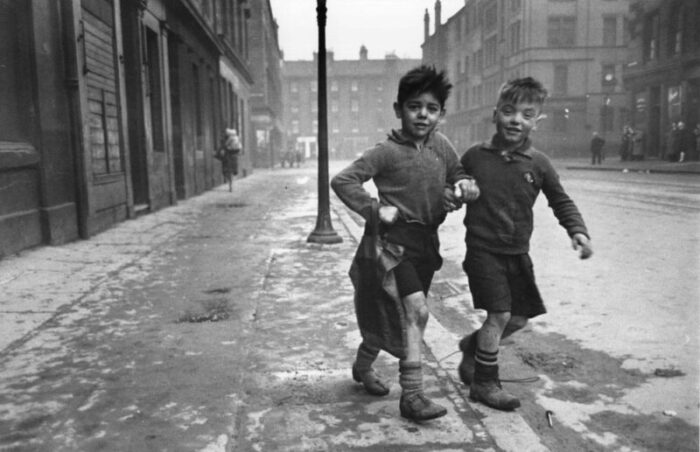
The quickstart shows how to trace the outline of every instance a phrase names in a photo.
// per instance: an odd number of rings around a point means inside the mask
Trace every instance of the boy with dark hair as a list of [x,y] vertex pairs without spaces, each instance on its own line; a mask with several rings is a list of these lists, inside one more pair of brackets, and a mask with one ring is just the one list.
[[[441,134],[435,130],[445,112],[444,108],[451,86],[443,72],[437,72],[434,67],[420,66],[407,73],[400,79],[397,100],[393,106],[397,118],[401,120],[401,128],[391,132],[387,139],[368,150],[358,159],[331,179],[331,186],[340,199],[350,208],[369,221],[372,203],[370,195],[362,185],[371,178],[378,189],[380,230],[383,257],[380,262],[393,258],[397,262],[391,269],[395,282],[395,290],[405,313],[405,350],[398,354],[401,386],[400,412],[403,417],[416,421],[437,418],[446,414],[446,409],[428,399],[423,392],[421,354],[422,338],[429,315],[426,298],[434,272],[442,266],[437,231],[447,212],[458,208],[462,203],[455,197],[452,187],[456,186],[462,193],[462,199],[471,200],[478,196],[478,190],[459,165],[459,158],[452,144]],[[371,366],[383,345],[369,342],[363,332],[363,341],[359,347],[353,368],[353,376],[372,395],[386,395],[389,391],[389,384],[376,374]]]
[[563,189],[556,172],[546,155],[532,147],[529,135],[541,118],[541,111],[547,92],[540,82],[530,77],[509,81],[502,87],[493,116],[496,132],[491,141],[476,145],[467,150],[460,160],[465,171],[474,178],[481,192],[479,199],[469,204],[465,217],[467,253],[463,266],[468,278],[475,308],[487,310],[486,320],[478,331],[464,337],[459,344],[463,357],[458,369],[460,378],[470,389],[470,398],[497,409],[512,410],[520,406],[519,400],[502,389],[499,378],[498,353],[500,341],[525,326],[528,319],[547,312],[536,285],[529,253],[529,243],[533,228],[533,206],[540,191],[544,193],[554,214],[571,238],[573,248],[580,251],[580,258],[585,259],[593,255],[589,234],[577,207]]

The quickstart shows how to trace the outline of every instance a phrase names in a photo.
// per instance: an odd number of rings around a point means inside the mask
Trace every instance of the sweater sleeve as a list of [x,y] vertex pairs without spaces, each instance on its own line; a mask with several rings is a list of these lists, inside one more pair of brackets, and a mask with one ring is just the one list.
[[381,167],[382,155],[380,145],[367,151],[358,159],[333,177],[331,181],[331,186],[336,194],[348,207],[362,216],[365,220],[369,219],[371,207],[371,195],[364,189],[363,184],[376,175]]
[[448,186],[452,188],[457,181],[465,179],[470,179],[471,177],[467,175],[459,159],[457,152],[454,147],[450,144],[446,149],[445,155],[447,171],[446,174],[447,175],[446,180]]
[[568,196],[560,182],[558,174],[547,158],[542,155],[541,162],[541,166],[543,173],[542,191],[545,195],[552,210],[560,225],[564,227],[570,237],[577,233],[581,233],[590,238],[589,234],[581,214],[572,199]]

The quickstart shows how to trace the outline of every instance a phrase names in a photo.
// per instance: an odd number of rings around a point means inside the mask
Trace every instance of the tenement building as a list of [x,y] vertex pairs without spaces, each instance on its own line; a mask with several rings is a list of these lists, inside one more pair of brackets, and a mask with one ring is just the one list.
[[250,24],[256,14],[265,14],[270,22],[269,6],[257,8],[264,0],[0,0],[0,227],[0,257],[40,244],[58,244],[92,235],[123,220],[162,208],[221,184],[220,166],[213,156],[224,127],[237,127],[245,148],[240,163],[241,177],[251,171],[254,136],[251,124],[251,98],[255,81],[249,62],[251,53]]
[[645,132],[645,152],[646,156],[661,157],[673,153],[670,147],[672,125],[681,122],[691,131],[700,120],[700,0],[637,0],[630,3],[630,32],[631,36],[629,60],[624,69],[624,82],[629,92],[630,122],[634,128]]
[[[362,46],[359,51],[359,59],[335,60],[333,52],[327,51],[327,82],[328,144],[330,158],[353,158],[377,142],[381,141],[398,124],[392,106],[396,100],[398,81],[403,74],[421,63],[416,59],[401,59],[391,53],[382,59],[369,59],[367,47]],[[287,134],[287,145],[302,150],[307,157],[315,156],[317,151],[318,113],[318,67],[317,54],[312,60],[285,61],[283,68],[285,116],[285,126]]]
[[434,9],[433,33],[430,35],[431,21],[427,9],[424,15],[423,61],[446,69],[454,86],[443,129],[461,150],[473,143],[488,139],[493,132],[491,121],[498,90],[503,83],[515,77],[532,76],[542,81],[550,93],[544,112],[546,116],[541,122],[536,133],[538,147],[554,156],[572,156],[587,155],[592,132],[597,131],[603,135],[611,148],[618,141],[622,127],[630,118],[628,99],[623,86],[623,69],[627,61],[627,20],[630,0],[466,0],[462,8],[442,24],[441,1],[437,0]]

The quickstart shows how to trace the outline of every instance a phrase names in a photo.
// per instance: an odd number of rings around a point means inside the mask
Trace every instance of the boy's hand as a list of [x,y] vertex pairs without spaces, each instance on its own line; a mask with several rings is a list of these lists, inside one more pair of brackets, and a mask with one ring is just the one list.
[[464,202],[468,202],[475,201],[480,195],[480,190],[475,180],[471,179],[464,179],[459,181],[455,185],[455,195],[459,198]]
[[391,225],[397,220],[399,211],[395,206],[380,206],[378,212],[379,218],[381,222]]
[[459,209],[462,205],[462,200],[456,196],[455,192],[450,188],[446,187],[444,191],[443,204],[444,210],[447,212],[451,212]]
[[592,256],[593,252],[592,246],[589,238],[585,235],[581,233],[576,233],[572,238],[572,246],[574,250],[580,250],[580,259],[587,259]]

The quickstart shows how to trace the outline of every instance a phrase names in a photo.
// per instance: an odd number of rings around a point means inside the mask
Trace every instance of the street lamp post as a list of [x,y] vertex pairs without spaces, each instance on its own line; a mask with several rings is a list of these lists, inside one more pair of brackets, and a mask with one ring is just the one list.
[[318,56],[318,209],[316,227],[307,240],[308,242],[328,244],[342,243],[342,239],[333,229],[330,216],[329,193],[328,154],[327,119],[326,70],[326,55],[325,32],[327,10],[326,5],[326,0],[317,0],[317,14],[319,47]]

